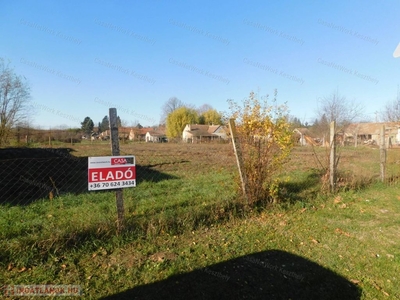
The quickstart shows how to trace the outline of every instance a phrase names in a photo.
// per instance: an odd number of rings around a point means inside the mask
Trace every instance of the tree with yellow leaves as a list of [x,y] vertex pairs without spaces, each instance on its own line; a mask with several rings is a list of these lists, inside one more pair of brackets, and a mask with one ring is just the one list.
[[246,188],[248,203],[253,204],[262,201],[268,202],[275,201],[279,198],[279,181],[277,177],[284,164],[288,159],[291,150],[293,146],[292,137],[292,132],[287,117],[288,113],[288,109],[286,105],[278,105],[276,100],[277,92],[275,89],[274,98],[270,103],[268,100],[268,94],[263,100],[259,100],[257,95],[252,91],[246,100],[240,105],[232,100],[228,100],[231,112],[231,117],[235,119],[242,154],[244,173],[246,177]]
[[183,130],[187,124],[194,124],[198,123],[198,117],[197,112],[193,109],[183,106],[168,114],[166,121],[166,134],[168,138],[177,138],[182,136]]

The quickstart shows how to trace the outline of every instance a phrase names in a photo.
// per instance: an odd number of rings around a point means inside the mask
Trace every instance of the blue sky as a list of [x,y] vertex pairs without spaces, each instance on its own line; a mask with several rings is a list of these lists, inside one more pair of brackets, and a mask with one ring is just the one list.
[[159,124],[162,105],[171,97],[176,97],[184,102],[198,107],[206,103],[221,111],[228,111],[227,99],[242,100],[253,90],[265,96],[277,89],[279,103],[287,102],[291,114],[310,124],[315,118],[319,100],[337,90],[348,99],[364,104],[366,117],[373,121],[388,101],[396,99],[400,76],[400,58],[394,58],[393,53],[400,41],[400,3],[394,0],[378,1],[318,1],[314,0],[296,1],[121,1],[14,1],[0,1],[0,56],[9,61],[16,73],[26,77],[31,88],[32,104],[31,122],[43,128],[63,126],[77,128],[87,115],[97,124],[108,112],[108,107],[116,107],[121,118],[129,125],[136,121],[145,126]]

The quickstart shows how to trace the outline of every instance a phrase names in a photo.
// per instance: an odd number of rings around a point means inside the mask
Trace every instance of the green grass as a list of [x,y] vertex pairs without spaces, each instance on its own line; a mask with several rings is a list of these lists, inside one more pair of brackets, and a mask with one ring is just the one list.
[[[256,210],[245,210],[236,200],[234,176],[231,166],[221,159],[223,151],[216,160],[225,162],[221,164],[203,158],[195,159],[185,155],[184,146],[180,157],[168,156],[167,164],[153,167],[176,177],[169,180],[140,182],[137,187],[124,190],[125,218],[126,224],[124,233],[116,234],[115,192],[95,192],[78,195],[62,195],[51,200],[44,199],[26,206],[2,206],[0,210],[0,281],[9,284],[77,284],[81,285],[86,298],[96,299],[142,285],[165,279],[172,275],[184,273],[256,252],[277,249],[298,255],[318,264],[357,284],[362,290],[362,299],[400,299],[400,253],[398,242],[400,235],[400,186],[392,184],[371,183],[356,190],[344,190],[335,195],[329,195],[321,191],[318,169],[307,167],[304,157],[314,158],[303,149],[296,151],[290,167],[285,168],[285,182],[282,197],[286,201]],[[172,146],[168,145],[163,149],[172,151]],[[162,163],[162,156],[155,159]],[[179,163],[180,159],[188,162]]]

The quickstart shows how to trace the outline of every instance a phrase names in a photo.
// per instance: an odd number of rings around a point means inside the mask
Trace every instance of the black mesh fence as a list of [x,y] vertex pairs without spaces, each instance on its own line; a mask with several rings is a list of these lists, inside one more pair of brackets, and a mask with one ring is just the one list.
[[70,149],[66,148],[53,149],[53,148],[9,148],[5,149],[0,149],[0,194],[2,203],[21,204],[27,204],[38,199],[47,197],[51,199],[63,193],[81,193],[87,191],[87,158],[83,157],[76,157],[70,154]]
[[[103,141],[91,142],[87,141],[76,144],[61,144],[54,146],[43,145],[39,148],[13,147],[0,149],[0,204],[25,205],[42,198],[50,199],[65,194],[73,194],[92,193],[88,189],[88,157],[103,156],[111,156],[111,147],[109,142]],[[224,169],[236,175],[238,174],[232,143],[206,142],[195,144],[179,142],[174,143],[145,143],[121,142],[120,147],[121,155],[134,155],[136,159],[136,171],[138,184],[144,181],[156,182],[179,177],[188,177],[203,174],[209,174]],[[381,180],[381,158],[379,146],[362,146],[356,147],[346,146],[339,149],[340,160],[338,166],[338,187],[347,189],[358,188]],[[325,165],[328,158],[328,153],[324,147],[315,148],[297,146],[291,155],[292,159],[284,169],[284,171],[320,169]],[[389,184],[398,184],[400,176],[400,147],[394,146],[386,150],[385,182]]]
[[[78,194],[94,192],[88,190],[88,157],[105,156],[111,156],[111,146],[109,142],[97,141],[76,144],[71,146],[67,144],[50,147],[44,146],[38,148],[14,147],[0,149],[0,204],[25,205],[42,198],[52,199],[63,194]],[[198,174],[204,174],[223,168],[235,171],[235,160],[231,143],[213,143],[191,144],[181,142],[177,143],[120,143],[120,155],[134,155],[136,159],[136,170],[137,182],[150,181],[155,182],[180,177],[180,174],[187,176]]]

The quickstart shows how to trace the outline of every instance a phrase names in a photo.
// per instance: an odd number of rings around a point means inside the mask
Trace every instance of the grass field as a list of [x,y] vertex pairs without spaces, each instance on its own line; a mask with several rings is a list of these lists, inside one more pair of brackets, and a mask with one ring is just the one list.
[[[332,196],[323,191],[320,178],[322,172],[318,161],[324,161],[325,149],[295,148],[291,160],[284,168],[281,198],[279,203],[250,210],[244,208],[238,197],[234,154],[229,144],[121,144],[121,154],[134,154],[139,165],[146,166],[147,173],[138,174],[138,187],[124,190],[126,226],[124,233],[116,234],[115,192],[93,192],[76,195],[64,194],[51,200],[45,198],[24,206],[3,204],[0,211],[0,284],[80,284],[84,299],[116,298],[137,299],[377,299],[400,299],[400,189],[397,183],[397,163],[400,159],[399,149],[390,149],[388,154],[390,183],[379,183],[379,150],[368,148],[342,148],[340,166],[340,191]],[[88,144],[73,146],[75,156],[91,156],[110,155],[110,144]]]

